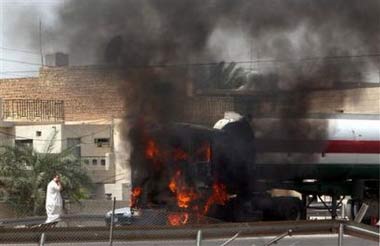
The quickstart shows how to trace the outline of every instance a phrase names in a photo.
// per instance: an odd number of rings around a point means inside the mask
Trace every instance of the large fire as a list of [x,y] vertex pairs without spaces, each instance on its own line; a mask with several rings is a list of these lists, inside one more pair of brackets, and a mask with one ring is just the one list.
[[[205,162],[209,163],[211,160],[211,148],[209,143],[205,142],[202,144],[190,154],[179,147],[174,148],[170,151],[166,150],[162,150],[160,145],[152,139],[148,138],[145,148],[145,157],[153,163],[156,168],[166,168],[167,173],[173,173],[170,177],[167,186],[170,192],[172,193],[176,200],[176,205],[181,212],[168,214],[168,224],[176,226],[186,224],[189,220],[189,213],[196,214],[199,216],[207,214],[212,204],[225,205],[228,200],[228,195],[226,186],[221,183],[214,182],[212,186],[212,190],[207,192],[197,190],[194,184],[187,179],[186,172],[186,165],[195,161],[203,163]],[[132,206],[136,206],[136,202],[142,191],[141,187],[135,187],[132,192]],[[160,162],[160,166],[156,165]]]

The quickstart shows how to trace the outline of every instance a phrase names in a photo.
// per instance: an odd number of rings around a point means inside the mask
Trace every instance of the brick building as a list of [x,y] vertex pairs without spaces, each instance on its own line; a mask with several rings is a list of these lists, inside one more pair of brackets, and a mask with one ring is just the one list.
[[0,96],[5,102],[10,99],[14,100],[18,99],[39,101],[62,101],[64,104],[64,121],[76,121],[106,119],[121,118],[123,115],[123,100],[119,92],[122,78],[117,70],[109,68],[99,67],[45,67],[40,70],[39,77],[35,78],[7,79],[0,80]]
[[[105,120],[120,119],[126,114],[125,101],[121,92],[124,81],[121,70],[98,66],[89,66],[87,67],[45,67],[40,70],[40,74],[38,78],[0,79],[0,96],[3,100],[3,117],[13,113],[18,117],[9,117],[14,121],[30,121],[44,122]],[[223,116],[223,112],[233,110],[243,113],[250,113],[255,116],[262,117],[276,116],[285,107],[293,107],[289,98],[298,99],[297,93],[291,92],[270,92],[266,91],[260,92],[254,92],[213,90],[209,91],[199,92],[187,98],[184,113],[180,120],[197,123],[211,124]],[[380,84],[352,84],[349,86],[326,89],[318,89],[307,92],[307,101],[303,91],[298,93],[307,105],[307,114],[379,114]],[[34,112],[37,104],[51,108],[47,110],[56,113],[47,119],[39,119],[37,115],[28,120],[26,114],[16,114],[14,110],[24,111],[29,107]]]
[[[45,67],[40,70],[39,78],[5,79],[0,80],[0,92],[2,115],[0,123],[0,142],[5,143],[13,142],[28,141],[33,143],[34,148],[41,151],[53,129],[59,133],[58,139],[63,141],[57,141],[57,151],[61,151],[76,140],[80,146],[79,154],[90,175],[95,183],[97,188],[94,194],[96,198],[104,198],[104,193],[110,193],[120,199],[128,199],[129,195],[128,170],[125,159],[119,159],[126,156],[127,150],[120,146],[114,147],[111,141],[119,143],[124,140],[116,139],[121,135],[117,119],[122,118],[124,113],[124,102],[119,93],[122,80],[118,70],[102,67]],[[99,131],[104,128],[108,131]],[[44,138],[46,141],[39,141]]]

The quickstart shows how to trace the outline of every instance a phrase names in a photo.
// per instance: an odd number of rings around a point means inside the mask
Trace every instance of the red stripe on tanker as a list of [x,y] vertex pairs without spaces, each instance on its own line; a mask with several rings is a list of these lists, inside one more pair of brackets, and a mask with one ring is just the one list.
[[[253,119],[253,126],[256,136],[255,144],[256,146],[256,163],[303,163],[340,164],[380,164],[380,116],[373,119],[361,119],[355,115],[350,115],[348,119],[316,119],[312,118],[304,119],[286,119],[264,118]],[[305,126],[310,128],[310,137],[306,131],[308,137],[295,137],[290,140],[284,135],[282,125],[284,121],[288,121],[284,124],[301,123],[300,127]],[[226,118],[217,122],[214,127],[222,129],[226,123],[233,121]],[[320,133],[313,136],[318,131]]]

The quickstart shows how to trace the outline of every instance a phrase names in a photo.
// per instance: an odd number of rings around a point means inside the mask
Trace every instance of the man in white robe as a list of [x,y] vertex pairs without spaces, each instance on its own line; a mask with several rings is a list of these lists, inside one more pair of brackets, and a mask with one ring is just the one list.
[[47,187],[46,198],[46,207],[47,219],[44,223],[51,223],[60,221],[60,218],[62,211],[63,204],[61,195],[60,193],[62,189],[62,186],[59,175],[55,175],[52,181],[50,181]]

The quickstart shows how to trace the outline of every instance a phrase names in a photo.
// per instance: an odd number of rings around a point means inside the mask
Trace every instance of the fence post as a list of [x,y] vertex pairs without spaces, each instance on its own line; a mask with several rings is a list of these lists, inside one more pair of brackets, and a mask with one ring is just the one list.
[[292,236],[293,231],[291,230],[293,229],[289,229],[288,231],[282,234],[271,240],[267,243],[266,242],[265,246],[269,246],[274,244],[278,242],[280,240],[287,236]]
[[197,235],[196,242],[196,246],[201,246],[202,242],[201,244],[202,238],[202,231],[200,230],[198,230]]
[[339,225],[338,238],[338,246],[342,246],[343,240],[344,230],[344,226],[341,222]]
[[226,246],[232,242],[239,236],[240,232],[237,232],[234,236],[229,239],[219,246]]
[[112,211],[111,218],[110,229],[109,244],[111,246],[113,245],[113,231],[114,219],[115,207],[116,201],[116,197],[113,198]]
[[367,204],[363,203],[358,212],[354,220],[355,222],[360,223],[361,223],[362,220],[367,211],[369,206]]
[[44,231],[41,235],[40,242],[39,246],[44,246],[45,244],[44,245],[45,241],[45,234]]

